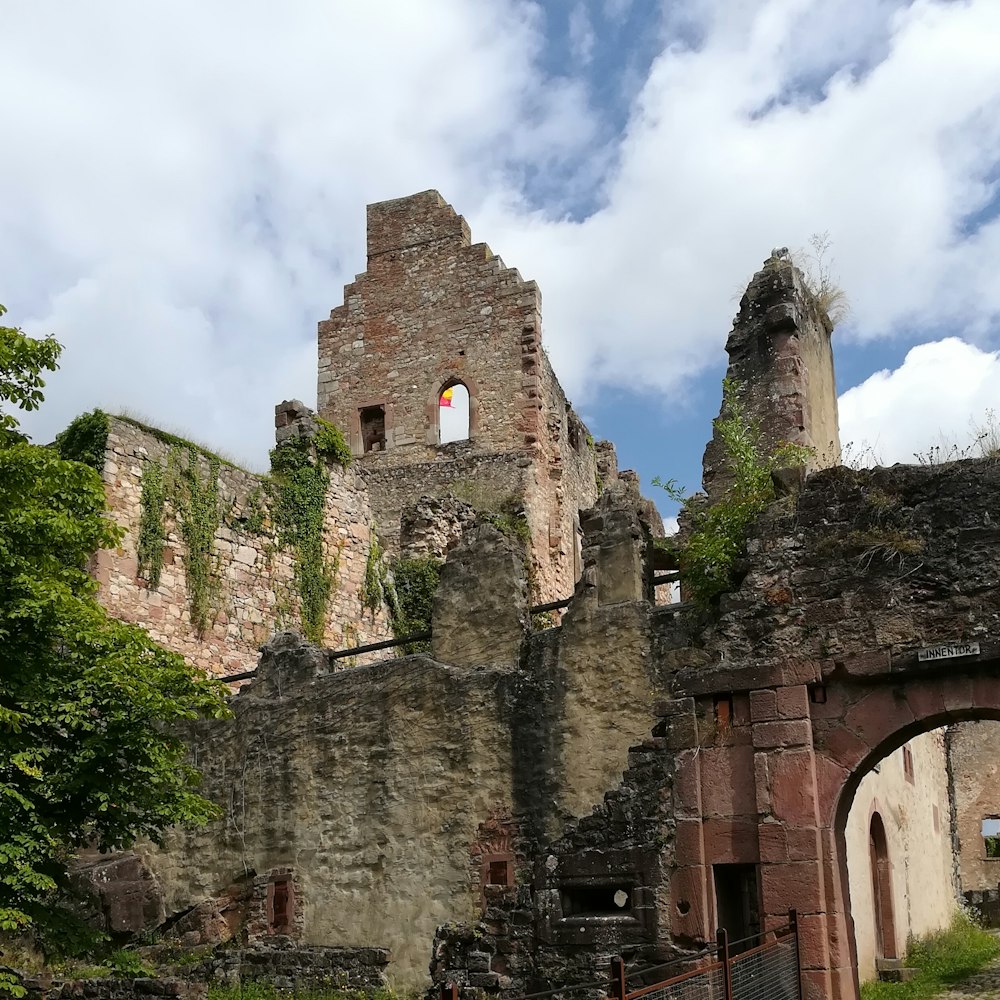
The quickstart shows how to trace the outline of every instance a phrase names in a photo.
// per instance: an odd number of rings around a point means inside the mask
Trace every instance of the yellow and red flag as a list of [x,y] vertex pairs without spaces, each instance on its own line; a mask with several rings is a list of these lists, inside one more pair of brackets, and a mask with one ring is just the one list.
[[452,407],[453,405],[452,398],[453,400],[453,388],[449,387],[442,392],[439,401],[439,405],[442,407]]

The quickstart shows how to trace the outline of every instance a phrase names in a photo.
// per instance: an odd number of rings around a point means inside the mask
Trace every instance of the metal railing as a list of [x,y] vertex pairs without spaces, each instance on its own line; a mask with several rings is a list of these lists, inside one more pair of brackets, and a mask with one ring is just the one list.
[[[801,1000],[797,914],[791,909],[786,925],[743,940],[731,941],[725,929],[718,929],[715,943],[698,956],[692,956],[667,965],[626,972],[624,961],[617,956],[612,961],[610,1000],[759,1000]],[[628,990],[628,980],[647,979],[654,974],[660,977],[655,981]]]

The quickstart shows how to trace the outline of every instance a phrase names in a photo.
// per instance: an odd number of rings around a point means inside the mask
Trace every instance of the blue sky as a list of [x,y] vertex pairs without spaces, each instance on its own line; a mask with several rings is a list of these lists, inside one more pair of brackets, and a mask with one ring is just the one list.
[[725,365],[724,344],[742,287],[774,246],[804,247],[812,233],[830,233],[836,272],[854,307],[834,335],[844,441],[867,442],[885,462],[906,460],[943,438],[962,442],[1000,396],[1000,5],[994,0],[675,0],[490,0],[364,3],[305,0],[279,8],[262,0],[151,0],[142,6],[95,0],[47,18],[42,5],[8,5],[0,70],[0,125],[7,150],[0,166],[0,299],[29,333],[55,332],[66,345],[63,368],[50,382],[48,403],[29,429],[46,439],[83,409],[128,407],[263,466],[271,435],[272,403],[286,397],[315,400],[315,327],[364,264],[364,204],[435,187],[469,220],[474,234],[543,288],[543,338],[569,396],[596,435],[616,441],[622,466],[696,486]]

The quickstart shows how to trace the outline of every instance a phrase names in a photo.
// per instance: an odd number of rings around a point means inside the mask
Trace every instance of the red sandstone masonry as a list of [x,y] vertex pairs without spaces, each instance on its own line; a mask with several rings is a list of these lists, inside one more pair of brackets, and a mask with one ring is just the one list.
[[[343,429],[367,481],[380,532],[395,555],[400,510],[423,495],[439,496],[450,490],[480,508],[510,497],[523,504],[530,531],[538,599],[547,601],[571,595],[578,575],[578,511],[592,507],[597,498],[597,453],[588,431],[570,407],[542,349],[541,296],[537,286],[503,263],[484,243],[472,244],[468,224],[434,190],[368,206],[368,269],[345,289],[344,301],[319,326],[318,408],[320,415]],[[445,386],[460,380],[470,391],[470,440],[440,446],[438,397]],[[373,406],[385,409],[385,447],[365,453],[360,410]]]

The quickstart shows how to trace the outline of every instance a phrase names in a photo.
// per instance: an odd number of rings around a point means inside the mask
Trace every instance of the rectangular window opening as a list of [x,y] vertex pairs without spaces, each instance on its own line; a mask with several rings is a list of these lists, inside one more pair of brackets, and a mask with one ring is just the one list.
[[731,695],[723,695],[714,697],[714,712],[717,725],[722,729],[727,729],[732,725],[733,711],[733,701]]
[[987,816],[982,819],[981,831],[984,842],[985,852],[985,858],[989,860],[1000,860],[1000,817],[994,816]]
[[914,781],[914,764],[911,750],[906,744],[902,748],[903,767],[905,779],[912,784]]
[[507,886],[512,885],[511,870],[511,862],[508,860],[494,860],[489,862],[486,878],[486,885]]
[[291,894],[289,880],[275,880],[270,887],[270,900],[269,929],[275,933],[286,933],[291,925]]
[[632,905],[633,887],[630,883],[611,882],[607,883],[564,886],[560,888],[561,904],[563,917],[589,917],[632,916]]
[[360,413],[360,426],[363,450],[364,453],[384,451],[386,444],[385,417],[385,408],[383,404],[361,408]]

